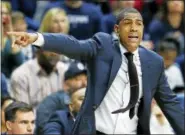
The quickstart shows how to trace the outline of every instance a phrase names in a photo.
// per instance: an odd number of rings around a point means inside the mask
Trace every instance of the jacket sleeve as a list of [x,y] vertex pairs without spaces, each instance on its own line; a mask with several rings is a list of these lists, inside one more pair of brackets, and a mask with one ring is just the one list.
[[162,68],[161,75],[159,81],[158,88],[154,96],[154,97],[156,100],[161,109],[167,118],[172,127],[177,135],[184,135],[184,112],[180,105],[179,100],[178,102],[177,97],[170,88],[165,75],[164,70],[164,64],[162,60],[161,65],[161,70]]
[[60,120],[60,116],[55,112],[56,113],[52,114],[49,120],[45,126],[44,127],[42,133],[45,135],[51,135],[49,134],[54,135],[60,135],[64,134],[64,127],[61,121]]
[[49,34],[45,33],[47,34],[43,34],[44,38],[44,44],[43,49],[47,51],[51,51],[57,53],[63,54],[73,59],[82,60],[88,60],[95,56],[96,56],[97,52],[102,48],[102,46],[99,39],[100,36],[104,34],[99,33],[94,36],[93,38],[85,40],[78,40],[75,38],[74,37],[63,34]]

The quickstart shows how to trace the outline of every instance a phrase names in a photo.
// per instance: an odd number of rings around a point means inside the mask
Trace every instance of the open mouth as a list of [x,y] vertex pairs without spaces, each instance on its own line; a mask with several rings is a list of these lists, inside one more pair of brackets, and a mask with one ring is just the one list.
[[129,41],[133,42],[137,42],[139,39],[139,37],[137,36],[128,36]]

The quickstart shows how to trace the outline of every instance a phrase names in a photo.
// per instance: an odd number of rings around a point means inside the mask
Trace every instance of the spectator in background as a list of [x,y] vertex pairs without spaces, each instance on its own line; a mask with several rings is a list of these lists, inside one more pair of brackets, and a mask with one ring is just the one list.
[[33,110],[33,108],[27,104],[23,102],[14,102],[8,106],[5,110],[5,118],[7,130],[6,135],[17,134],[33,134],[34,128],[34,124],[35,118]]
[[173,131],[173,130],[170,125],[165,116],[157,104],[155,100],[152,101],[151,115],[150,126],[151,134],[158,134],[156,135],[163,134],[176,134]]
[[25,102],[35,107],[47,96],[52,93],[62,89],[62,84],[64,76],[64,72],[66,71],[67,67],[65,64],[59,61],[59,55],[55,53],[45,51],[41,50],[38,50],[36,54],[36,58],[33,59],[26,62],[15,70],[12,74],[11,79],[11,89],[13,97],[14,97],[18,100]]
[[8,78],[10,78],[12,71],[24,62],[25,58],[23,54],[20,49],[20,48],[17,47],[13,48],[11,46],[13,38],[13,37],[7,35],[6,32],[9,31],[13,31],[12,25],[11,12],[11,8],[9,3],[7,2],[1,2],[2,4],[1,10],[2,14],[2,29],[1,34],[2,34],[1,51],[1,70],[5,75]]
[[8,87],[7,82],[5,75],[1,72],[1,95],[4,96],[8,96],[9,95],[8,91]]
[[43,128],[47,122],[48,122],[49,118],[53,112],[67,108],[67,107],[69,103],[69,97],[68,93],[74,90],[86,87],[87,83],[87,77],[86,72],[87,72],[83,65],[81,65],[81,63],[72,62],[74,63],[71,63],[68,69],[65,73],[65,78],[63,90],[53,93],[45,98],[39,105],[36,111],[36,127],[35,134],[39,134],[37,135],[43,134],[42,132]]
[[12,10],[15,11],[19,11],[23,13],[24,13],[26,22],[28,25],[28,29],[30,30],[37,31],[39,27],[39,21],[38,23],[35,19],[34,21],[34,16],[36,11],[37,5],[37,0],[32,0],[28,2],[27,0],[11,0]]
[[43,130],[43,133],[46,134],[55,134],[59,135],[64,134],[71,134],[72,129],[77,115],[80,110],[83,100],[84,100],[86,88],[83,88],[75,90],[71,93],[70,94],[70,102],[68,106],[68,109],[57,111],[54,113],[52,115],[49,119],[48,123],[45,126]]
[[12,103],[15,102],[15,99],[14,99],[9,96],[3,96],[2,94],[1,99],[1,133],[5,133],[7,131],[5,123],[5,112],[4,112],[7,107]]
[[[182,36],[184,37],[184,17],[183,12],[184,14],[184,1],[179,0],[167,1],[165,0],[163,4],[163,8],[162,9],[157,15],[151,22],[148,29],[149,31],[150,37],[151,35],[151,40],[156,44],[166,35],[170,33],[172,33],[178,35],[177,39],[178,38],[184,39],[182,37]],[[155,48],[156,50],[156,47]]]
[[[13,30],[16,31],[22,31],[27,32],[27,24],[25,20],[25,17],[23,13],[18,11],[16,11],[12,13],[12,20]],[[33,46],[29,46],[25,48],[22,48],[22,52],[23,52],[26,58],[26,60],[32,59],[34,55],[34,50]]]
[[171,42],[167,40],[162,40],[159,44],[157,50],[158,54],[162,56],[164,60],[165,68],[165,73],[167,77],[167,79],[171,89],[174,90],[178,87],[184,87],[184,84],[182,75],[180,70],[177,64],[175,64],[175,60],[177,56],[177,52],[178,52],[177,48],[174,42]]
[[103,17],[103,22],[105,26],[105,32],[111,34],[112,34],[112,33],[114,30],[114,26],[116,23],[116,17],[118,13],[119,13],[121,9],[129,7],[134,7],[134,5],[135,1],[127,0],[121,1],[117,0],[119,1],[111,1],[111,5],[110,3],[112,11],[112,12],[108,14]]
[[102,16],[103,16],[101,11],[98,7],[93,4],[87,3],[81,0],[76,1],[64,0],[64,3],[63,1],[57,2],[52,3],[47,6],[45,12],[52,8],[57,7],[61,8],[65,10],[68,16],[70,24],[70,29],[69,34],[77,38],[78,39],[85,39],[89,38],[95,34],[96,33],[102,31],[104,31],[104,26],[102,23]]
[[[51,9],[47,11],[42,21],[41,26],[39,30],[39,32],[44,33],[44,32],[49,33],[59,33],[68,34],[69,32],[69,21],[66,13],[63,9],[57,8],[51,8]],[[62,61],[67,62],[71,62],[72,60],[65,56],[61,55],[60,56]]]

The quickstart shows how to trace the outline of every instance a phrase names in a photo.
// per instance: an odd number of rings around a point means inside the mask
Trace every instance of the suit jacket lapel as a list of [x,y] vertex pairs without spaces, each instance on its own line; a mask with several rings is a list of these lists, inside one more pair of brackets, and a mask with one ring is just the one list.
[[149,90],[150,83],[149,82],[150,73],[153,71],[150,71],[151,66],[152,66],[151,64],[152,62],[148,56],[147,53],[143,47],[140,47],[139,49],[139,53],[141,65],[142,75],[142,83],[143,89],[142,87],[143,93],[144,105],[144,107],[146,103],[149,103],[149,99],[147,98],[152,98],[148,95],[152,95],[147,92],[151,92]]
[[115,42],[113,44],[113,48],[115,51],[114,52],[112,64],[110,75],[108,83],[108,86],[107,91],[109,89],[112,83],[115,78],[115,76],[116,76],[119,69],[120,68],[122,59],[120,50],[119,45],[119,41],[117,40],[112,41]]

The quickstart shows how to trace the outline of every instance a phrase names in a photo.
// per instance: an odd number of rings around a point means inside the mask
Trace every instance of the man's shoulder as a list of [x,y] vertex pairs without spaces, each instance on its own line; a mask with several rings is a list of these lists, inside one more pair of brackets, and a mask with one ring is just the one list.
[[142,46],[140,46],[140,49],[144,52],[145,52],[148,57],[152,59],[156,59],[161,60],[163,59],[160,55],[153,51],[146,48]]

